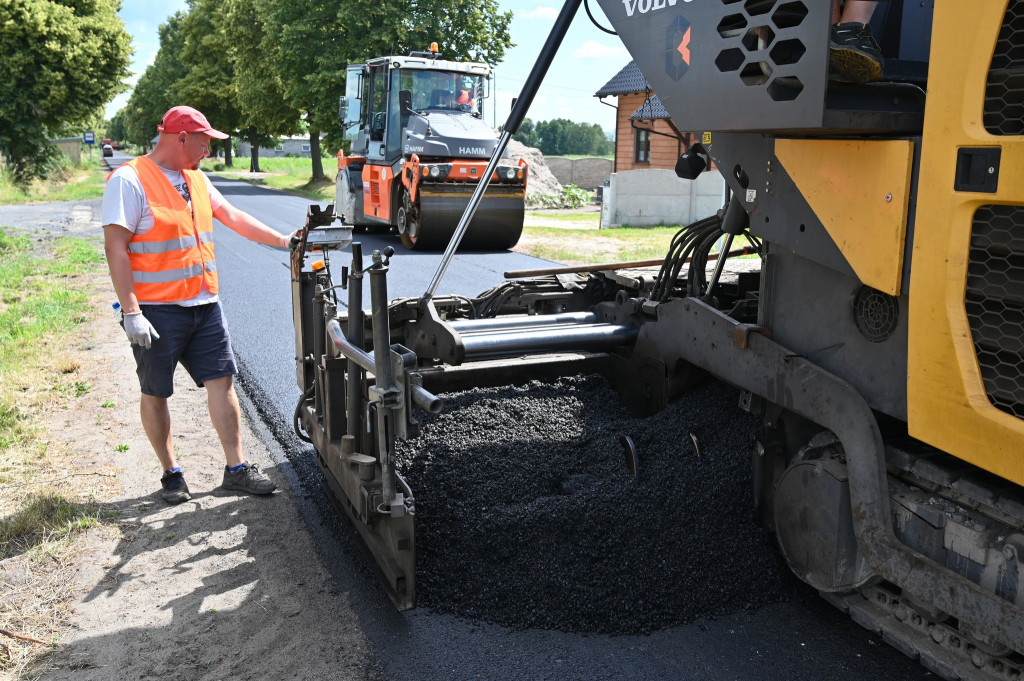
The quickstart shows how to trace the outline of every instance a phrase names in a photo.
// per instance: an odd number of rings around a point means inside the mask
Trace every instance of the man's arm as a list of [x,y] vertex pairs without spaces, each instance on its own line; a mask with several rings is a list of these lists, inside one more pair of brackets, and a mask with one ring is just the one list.
[[237,233],[246,238],[257,242],[272,246],[287,248],[292,235],[285,235],[268,226],[249,214],[236,208],[225,201],[214,212],[212,216]]
[[128,245],[133,235],[129,230],[122,226],[114,224],[104,225],[104,239],[105,253],[112,282],[123,313],[128,314],[139,312],[140,308],[134,289],[131,264],[128,253]]
[[116,224],[104,225],[104,236],[105,252],[112,282],[122,309],[122,325],[130,342],[149,349],[154,341],[159,340],[160,336],[150,322],[142,314],[134,288],[131,266],[127,248],[133,235],[126,228]]

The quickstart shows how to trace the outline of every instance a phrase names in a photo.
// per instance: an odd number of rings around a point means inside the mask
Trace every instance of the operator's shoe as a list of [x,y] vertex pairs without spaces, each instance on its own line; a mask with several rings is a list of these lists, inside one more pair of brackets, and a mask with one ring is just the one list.
[[258,495],[270,494],[276,490],[276,485],[264,474],[260,472],[258,466],[245,461],[239,469],[233,472],[225,465],[222,489],[236,490]]
[[859,23],[842,23],[831,26],[829,53],[830,79],[842,82],[865,83],[881,81],[884,62],[879,45],[874,38],[868,25]]
[[161,478],[162,492],[162,496],[165,501],[171,504],[178,504],[191,499],[190,493],[182,472],[179,470],[174,472],[166,471]]

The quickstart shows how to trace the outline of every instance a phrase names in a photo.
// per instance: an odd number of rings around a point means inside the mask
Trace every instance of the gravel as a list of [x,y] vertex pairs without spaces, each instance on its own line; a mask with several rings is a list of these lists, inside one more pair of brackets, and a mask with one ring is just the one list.
[[[751,490],[750,455],[760,427],[757,420],[737,408],[737,390],[711,380],[649,419],[632,418],[603,377],[588,376],[444,395],[447,407],[437,416],[418,413],[423,426],[420,438],[399,444],[399,469],[412,488],[417,502],[418,604],[443,612],[520,629],[541,628],[571,632],[642,633],[760,606],[782,599],[796,582],[768,537],[755,523]],[[638,479],[629,474],[621,436],[632,437],[639,458]],[[691,433],[698,439],[700,454],[695,449]]]
[[527,146],[515,140],[510,140],[507,149],[510,158],[505,161],[510,165],[518,165],[520,159],[525,159],[529,166],[529,175],[527,183],[527,195],[543,195],[556,196],[562,193],[563,187],[548,167],[542,152],[538,149]]

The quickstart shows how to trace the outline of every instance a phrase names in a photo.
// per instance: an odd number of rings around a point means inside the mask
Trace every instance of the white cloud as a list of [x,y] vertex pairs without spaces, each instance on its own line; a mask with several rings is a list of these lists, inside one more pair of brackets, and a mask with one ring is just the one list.
[[[582,123],[596,123],[606,130],[614,130],[615,122],[614,109],[599,102],[594,97],[582,97],[578,98],[557,96],[547,96],[539,92],[534,99],[526,116],[535,122],[562,118]],[[494,100],[497,107],[495,124],[500,126],[507,119],[513,97],[518,97],[520,93],[499,88],[494,94]],[[489,108],[487,121],[491,122]]]
[[518,16],[525,19],[546,19],[553,20],[557,18],[560,11],[554,7],[544,6],[536,9],[527,11],[520,14]]
[[504,114],[506,117],[510,110],[513,98],[517,97],[519,93],[503,89],[497,89],[494,95],[495,104],[499,115]]
[[612,46],[606,45],[595,40],[587,40],[573,52],[573,57],[583,59],[604,59],[625,60],[629,60],[629,53],[622,44]]
[[[519,97],[520,91],[512,91],[499,88],[495,93],[494,97],[494,101],[496,108],[495,112],[496,124],[501,125],[506,121],[511,110],[513,99]],[[527,116],[534,120],[539,120],[535,112],[546,109],[547,105],[547,101],[544,96],[538,94],[533,100]]]
[[105,109],[104,117],[109,120],[121,109],[125,106],[131,93],[122,93],[116,96],[112,101],[108,103]]

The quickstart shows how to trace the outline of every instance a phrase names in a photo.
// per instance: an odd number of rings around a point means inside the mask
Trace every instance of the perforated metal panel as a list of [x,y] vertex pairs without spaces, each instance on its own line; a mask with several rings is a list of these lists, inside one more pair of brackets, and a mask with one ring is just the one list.
[[972,232],[965,301],[965,305],[980,369],[988,398],[996,408],[1024,419],[1024,206],[992,206],[983,206],[976,212]]
[[905,83],[886,82],[867,85],[828,84],[828,49],[832,3],[814,0],[599,0],[601,7],[662,104],[680,129],[707,131],[750,131],[765,132],[829,130],[891,133],[919,131],[923,117],[924,92],[919,88]]
[[1024,51],[1020,46],[1024,41],[1024,0],[1010,0],[994,53],[987,82],[983,123],[990,134],[1003,136],[1024,134]]
[[726,130],[756,130],[818,128],[823,126],[830,5],[816,0],[704,0],[695,3],[678,0],[600,0],[601,7],[675,122],[687,129]]
[[722,18],[717,27],[718,34],[727,41],[715,59],[715,66],[723,73],[738,71],[739,78],[745,87],[765,87],[769,99],[776,101],[793,101],[803,92],[804,86],[798,74],[787,75],[787,70],[779,68],[798,64],[808,51],[800,37],[779,38],[780,35],[792,34],[787,30],[800,28],[808,16],[807,6],[801,1],[780,2],[776,0],[747,0],[740,8],[738,0],[723,0],[726,5],[735,4],[737,11]]

